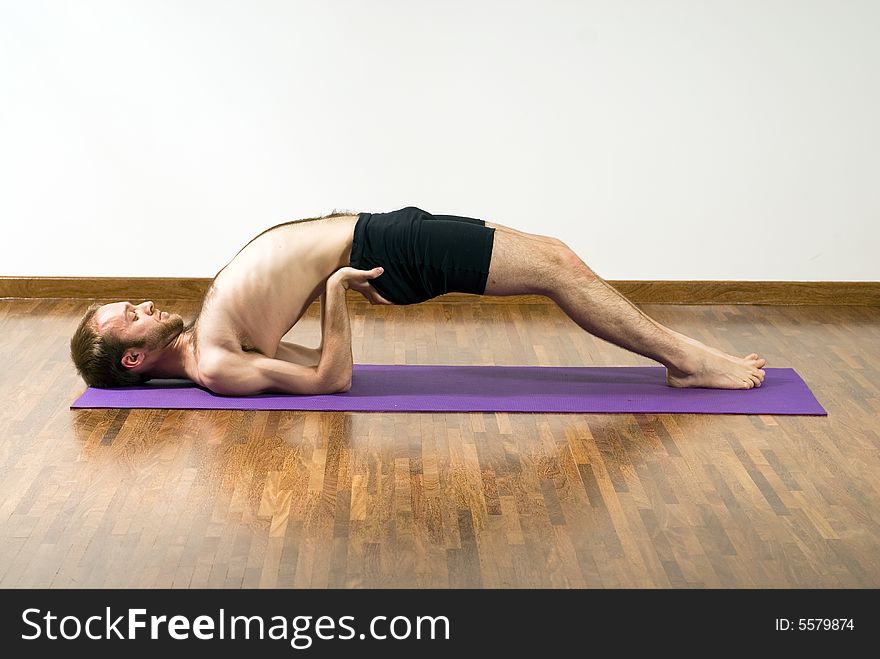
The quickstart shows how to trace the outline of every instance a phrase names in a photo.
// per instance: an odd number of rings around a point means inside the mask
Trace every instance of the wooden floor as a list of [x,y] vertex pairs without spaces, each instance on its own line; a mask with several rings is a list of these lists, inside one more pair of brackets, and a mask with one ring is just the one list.
[[[4,403],[0,408],[0,587],[484,587],[614,588],[619,587],[880,587],[880,307],[644,306],[646,312],[673,328],[733,353],[760,352],[771,366],[796,368],[829,413],[828,417],[713,415],[242,412],[230,411],[70,410],[68,406],[84,388],[68,360],[68,338],[86,304],[69,300],[0,301],[0,378]],[[654,363],[586,335],[553,305],[478,302],[471,304],[434,303],[402,308],[351,304],[356,363],[544,365],[650,365]],[[319,321],[314,309],[290,335],[293,340],[317,344]]]

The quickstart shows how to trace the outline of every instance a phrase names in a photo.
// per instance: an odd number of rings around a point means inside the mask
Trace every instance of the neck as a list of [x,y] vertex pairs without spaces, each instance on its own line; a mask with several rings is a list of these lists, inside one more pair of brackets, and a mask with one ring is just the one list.
[[194,328],[190,327],[179,334],[166,346],[158,356],[155,362],[149,369],[148,374],[150,378],[183,378],[199,382],[199,375],[195,353]]

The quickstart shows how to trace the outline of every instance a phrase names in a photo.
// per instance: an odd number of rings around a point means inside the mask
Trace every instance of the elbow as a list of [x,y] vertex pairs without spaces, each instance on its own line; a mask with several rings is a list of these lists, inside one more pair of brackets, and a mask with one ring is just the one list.
[[337,375],[334,377],[329,377],[323,378],[319,386],[321,394],[326,394],[342,393],[350,390],[352,383],[351,371],[346,374]]
[[350,367],[336,379],[334,393],[342,393],[347,392],[351,389],[352,383],[352,370]]

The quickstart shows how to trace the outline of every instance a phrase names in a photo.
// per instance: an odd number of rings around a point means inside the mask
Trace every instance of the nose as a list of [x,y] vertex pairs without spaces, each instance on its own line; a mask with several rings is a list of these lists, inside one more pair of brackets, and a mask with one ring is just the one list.
[[154,303],[151,301],[146,301],[139,305],[139,306],[143,308],[149,315],[152,315],[154,311]]

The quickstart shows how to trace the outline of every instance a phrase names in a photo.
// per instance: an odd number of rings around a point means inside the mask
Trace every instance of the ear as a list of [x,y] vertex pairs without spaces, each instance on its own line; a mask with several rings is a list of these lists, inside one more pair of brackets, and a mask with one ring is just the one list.
[[141,365],[145,358],[144,349],[128,348],[123,354],[121,361],[124,368],[133,369]]

